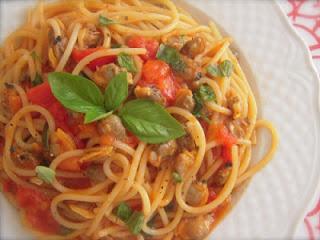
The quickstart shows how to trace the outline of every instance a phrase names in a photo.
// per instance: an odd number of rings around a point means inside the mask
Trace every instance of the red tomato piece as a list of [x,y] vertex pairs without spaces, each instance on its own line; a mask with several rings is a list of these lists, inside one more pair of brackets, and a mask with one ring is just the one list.
[[216,199],[217,195],[213,188],[212,187],[208,187],[210,188],[207,190],[209,190],[209,194],[208,198],[207,203],[209,203]]
[[144,65],[142,69],[142,79],[138,83],[138,85],[146,87],[147,86],[152,86],[158,88],[165,99],[167,105],[173,104],[176,98],[177,91],[179,88],[179,84],[176,82],[171,69],[169,65],[163,61],[159,60],[148,60]]
[[156,55],[159,47],[159,43],[157,40],[153,39],[146,38],[141,36],[133,36],[128,39],[127,44],[130,48],[145,48],[147,51],[147,53],[139,56],[145,61],[156,58]]
[[142,204],[141,200],[137,199],[135,200],[131,200],[128,204],[131,208],[133,210],[137,211],[141,211],[142,209]]
[[47,109],[52,115],[55,120],[56,127],[61,129],[66,132],[73,137],[78,148],[84,148],[84,143],[73,135],[72,131],[71,122],[71,117],[61,103],[56,99],[52,93],[50,86],[48,82],[44,82],[44,83],[32,88],[27,91],[27,96],[30,102],[33,104],[39,105]]
[[232,146],[233,145],[229,146],[226,145],[222,147],[222,151],[221,155],[225,162],[231,162],[232,160]]
[[61,180],[66,187],[74,189],[83,189],[88,188],[92,186],[91,182],[89,178],[77,178],[73,179],[69,178],[62,178],[58,179]]
[[209,140],[215,140],[224,145],[228,145],[229,146],[234,144],[237,142],[237,138],[231,134],[227,127],[223,124],[222,123],[218,124],[211,124],[208,129],[207,134],[208,141]]
[[132,147],[132,148],[136,148],[139,143],[139,140],[136,136],[129,132],[127,132],[127,134],[126,143]]
[[[87,66],[93,71],[95,71],[97,67],[100,67],[107,64],[112,63],[116,61],[116,56],[103,56],[105,57],[98,58],[90,62]],[[94,52],[105,49],[100,47],[101,48],[91,48],[83,50],[76,49],[73,49],[72,53],[72,57],[77,63],[81,61],[81,60]]]
[[223,159],[227,162],[233,161],[232,160],[232,154],[231,150],[233,145],[237,143],[237,138],[231,134],[227,127],[223,124],[222,123],[220,124],[211,124],[208,129],[207,134],[208,141],[209,140],[214,140],[221,144],[222,146],[222,151],[221,155]]
[[20,208],[22,208],[25,212],[26,219],[31,226],[36,229],[42,232],[49,233],[53,234],[58,232],[61,226],[56,222],[51,213],[50,206],[51,201],[49,197],[48,197],[43,193],[39,191],[32,189],[18,186],[16,195],[16,199],[18,204]]
[[29,101],[33,103],[44,107],[47,108],[53,103],[57,101],[53,95],[51,91],[51,90],[50,86],[48,82],[45,82],[41,84],[28,90],[27,93],[27,94]]
[[8,179],[9,180],[4,180],[2,184],[3,186],[3,192],[14,193],[17,191],[17,185],[12,180]]

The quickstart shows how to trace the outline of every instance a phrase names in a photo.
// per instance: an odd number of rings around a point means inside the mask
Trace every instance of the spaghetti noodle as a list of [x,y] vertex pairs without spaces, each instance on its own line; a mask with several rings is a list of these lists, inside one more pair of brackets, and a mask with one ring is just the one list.
[[[257,107],[253,93],[237,59],[230,49],[231,39],[221,35],[214,22],[207,26],[201,25],[186,12],[178,8],[169,0],[72,0],[46,3],[42,1],[29,12],[25,23],[7,38],[0,49],[0,71],[1,87],[0,136],[1,144],[0,179],[3,191],[18,207],[24,222],[41,239],[204,239],[230,208],[233,195],[237,188],[266,166],[275,153],[278,142],[277,133],[272,124],[264,120],[257,120]],[[256,128],[267,128],[270,132],[271,146],[264,158],[256,163],[251,163],[251,151],[256,142]],[[121,77],[125,77],[125,84],[120,88]],[[104,97],[99,91],[105,91]]]

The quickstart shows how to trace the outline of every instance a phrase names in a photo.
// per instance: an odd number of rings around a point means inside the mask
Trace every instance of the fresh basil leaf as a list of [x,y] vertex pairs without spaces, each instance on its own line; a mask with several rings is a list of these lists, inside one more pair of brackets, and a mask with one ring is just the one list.
[[122,103],[127,98],[128,94],[128,88],[127,73],[125,72],[121,72],[111,79],[105,91],[105,107],[107,111],[112,111],[119,107]]
[[60,103],[67,108],[76,112],[86,113],[91,111],[96,112],[101,112],[104,107],[104,99],[102,94],[99,88],[91,81],[83,77],[77,76],[68,73],[56,72],[52,72],[48,76],[49,83],[54,96],[58,99]]
[[169,64],[174,70],[179,72],[183,72],[186,66],[186,64],[183,60],[181,55],[180,54],[177,49],[174,48],[164,44],[161,44],[158,51],[156,56],[158,60],[159,59],[162,60]]
[[38,177],[44,181],[45,182],[49,184],[51,184],[53,181],[55,177],[55,171],[47,167],[41,166],[37,166],[35,169],[36,172]]
[[222,77],[222,74],[219,67],[216,65],[211,64],[211,66],[210,64],[207,68],[207,71],[209,74],[210,75],[213,77]]
[[132,234],[137,235],[141,232],[144,221],[144,216],[141,212],[135,211],[133,213],[128,220],[127,223],[126,223],[129,229]]
[[105,112],[105,110],[101,108],[101,109],[92,110],[87,112],[85,115],[84,123],[86,124],[97,121],[101,119],[105,118],[113,113],[111,112],[113,111],[107,112]]
[[109,19],[101,15],[99,15],[99,24],[102,26],[107,26],[113,24],[117,23],[114,21],[115,20]]
[[125,127],[142,141],[153,144],[166,142],[170,140],[178,138],[185,135],[185,131],[179,122],[174,118],[160,105],[152,101],[144,99],[138,99],[127,102],[120,111],[119,115]]
[[122,67],[125,68],[130,72],[136,73],[137,72],[137,68],[132,56],[125,53],[120,53],[117,57],[118,64]]
[[32,87],[42,84],[43,82],[41,75],[38,73],[36,73],[36,75],[34,79],[31,83]]
[[232,73],[233,69],[233,65],[231,61],[228,60],[224,60],[223,62],[219,64],[219,68],[221,72],[224,77],[230,77]]
[[43,128],[42,135],[42,143],[44,147],[44,148],[48,150],[49,148],[49,131],[48,133],[49,128],[48,123],[46,123]]

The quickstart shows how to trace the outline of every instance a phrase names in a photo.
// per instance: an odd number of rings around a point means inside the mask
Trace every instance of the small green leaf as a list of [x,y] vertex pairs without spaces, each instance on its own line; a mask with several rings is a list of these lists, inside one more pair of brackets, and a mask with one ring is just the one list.
[[64,236],[68,235],[74,232],[75,230],[74,229],[70,229],[63,226],[60,226],[59,233]]
[[106,111],[104,109],[100,109],[98,110],[94,110],[88,111],[85,115],[84,123],[87,124],[94,122],[107,117],[112,114],[112,111],[108,112],[104,112]]
[[44,126],[42,133],[42,143],[44,147],[44,148],[48,150],[49,148],[49,134],[48,130],[49,130],[48,124],[47,122]]
[[127,225],[129,229],[132,234],[137,235],[141,232],[144,221],[144,215],[140,212],[135,211],[128,220],[127,223]]
[[38,73],[36,73],[36,75],[34,79],[31,83],[32,87],[42,84],[43,82],[41,75]]
[[107,26],[113,24],[117,23],[114,21],[115,20],[109,19],[101,15],[99,15],[99,24],[102,26]]
[[177,183],[181,183],[182,182],[182,178],[180,174],[177,172],[173,172],[172,174],[173,180]]
[[116,214],[118,218],[119,217],[122,221],[127,222],[132,214],[132,210],[128,204],[124,202],[123,202],[119,204],[116,210]]
[[216,101],[216,97],[214,92],[210,86],[205,84],[201,85],[197,91],[199,94],[202,100],[205,102],[213,100]]
[[34,61],[41,61],[40,57],[37,53],[36,51],[32,51],[31,54],[30,54]]
[[233,69],[233,65],[231,61],[228,60],[224,60],[223,62],[219,64],[219,68],[221,72],[224,77],[230,77],[232,73]]
[[218,66],[216,65],[211,65],[213,64],[209,65],[207,68],[207,71],[209,74],[210,75],[213,77],[222,77],[222,74]]
[[123,101],[125,101],[128,95],[128,88],[127,73],[125,72],[121,72],[111,79],[105,91],[105,107],[107,111],[112,111],[116,109],[121,105]]
[[178,138],[185,135],[185,131],[179,122],[174,118],[160,105],[152,101],[144,99],[138,99],[127,102],[120,111],[119,115],[125,127],[142,141],[153,144],[166,142],[170,140]]
[[118,64],[122,67],[125,68],[130,72],[136,73],[137,72],[137,68],[132,56],[125,53],[120,53],[117,57]]
[[45,182],[49,184],[51,184],[55,178],[55,171],[47,167],[41,166],[37,166],[35,169],[36,172],[38,177],[44,181]]
[[200,94],[194,93],[193,96],[194,102],[195,100],[195,105],[193,111],[193,113],[196,117],[200,117],[203,106],[203,102],[200,96],[198,95]]
[[101,108],[104,109],[104,98],[99,88],[90,80],[80,76],[76,76],[68,73],[58,72],[52,72],[48,76],[49,83],[54,96],[58,99],[61,104],[67,108],[76,112],[84,113],[91,112],[102,112]]
[[122,45],[118,43],[113,43],[111,44],[111,48],[114,48],[112,49],[117,48],[121,48]]
[[183,72],[186,66],[186,64],[183,60],[182,57],[178,51],[178,50],[174,48],[164,44],[161,44],[157,53],[157,54],[156,58],[164,61],[170,65],[174,70],[179,72]]
[[205,116],[201,113],[204,103],[208,101],[216,101],[216,96],[213,90],[212,89],[209,85],[203,84],[193,93],[193,97],[195,101],[195,106],[193,110],[193,114],[197,117],[202,117]]

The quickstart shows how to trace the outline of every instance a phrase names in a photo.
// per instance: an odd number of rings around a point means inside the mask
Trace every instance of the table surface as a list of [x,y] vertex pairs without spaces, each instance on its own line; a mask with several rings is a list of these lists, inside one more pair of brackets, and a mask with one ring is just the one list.
[[[320,0],[288,0],[286,1],[279,1],[281,6],[300,36],[304,39],[308,46],[312,56],[313,62],[320,74]],[[317,193],[316,198],[311,202],[307,212],[304,218],[298,228],[296,235],[296,239],[304,239],[313,240],[320,239],[320,193]]]

